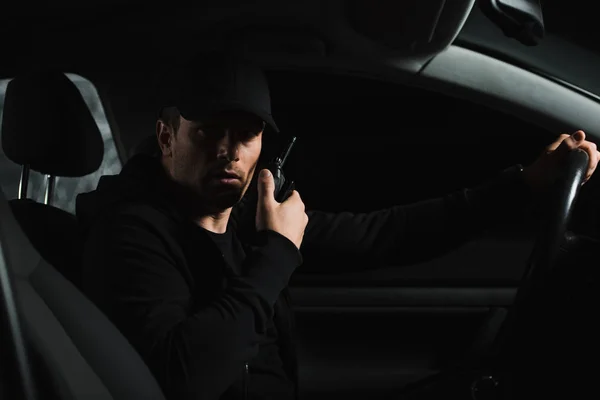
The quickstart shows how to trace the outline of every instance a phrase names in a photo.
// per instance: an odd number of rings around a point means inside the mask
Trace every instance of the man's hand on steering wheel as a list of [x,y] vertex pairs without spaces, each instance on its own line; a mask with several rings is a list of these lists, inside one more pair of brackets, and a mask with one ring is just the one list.
[[566,155],[571,151],[576,149],[580,149],[586,152],[589,157],[589,161],[584,183],[588,181],[596,169],[600,158],[600,154],[595,143],[585,140],[585,134],[582,130],[578,130],[571,135],[565,134],[561,134],[558,139],[548,146],[536,161],[524,169],[524,176],[526,181],[536,191],[543,190],[558,177],[562,165]]

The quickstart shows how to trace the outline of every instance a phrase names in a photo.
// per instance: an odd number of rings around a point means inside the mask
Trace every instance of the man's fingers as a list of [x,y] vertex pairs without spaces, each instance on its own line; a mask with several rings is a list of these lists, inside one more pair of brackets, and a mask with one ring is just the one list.
[[259,202],[264,204],[269,202],[274,201],[274,192],[275,186],[273,177],[271,173],[268,169],[262,169],[260,173],[258,181],[258,198]]
[[586,141],[578,141],[572,149],[578,149],[586,152],[589,158],[587,171],[586,172],[585,182],[590,179],[596,168],[599,160],[599,156],[596,144],[592,142]]
[[570,135],[563,135],[554,143],[559,143],[558,150],[562,153],[571,151],[578,149],[585,151],[588,155],[589,158],[588,167],[584,181],[585,183],[590,179],[597,167],[600,158],[600,154],[595,143],[585,140],[586,137],[583,131],[579,130]]
[[563,151],[567,152],[579,147],[580,144],[584,143],[585,139],[585,134],[583,131],[579,130],[570,135],[566,134],[560,135],[559,139],[550,145],[548,150],[551,151],[557,150],[563,152]]
[[[588,155],[589,161],[587,170],[585,174],[584,183],[588,181],[594,173],[600,161],[600,153],[595,143],[586,140],[585,131],[579,130],[571,134],[562,134],[551,144],[545,149],[545,154],[543,154],[541,159],[558,161],[562,159],[570,152],[577,149],[585,151]],[[542,167],[542,171],[545,168],[558,167],[557,163],[554,162]]]
[[[293,190],[288,198],[289,199],[298,199],[296,200],[302,202],[301,196],[297,190]],[[302,203],[303,205],[305,204],[303,203]]]

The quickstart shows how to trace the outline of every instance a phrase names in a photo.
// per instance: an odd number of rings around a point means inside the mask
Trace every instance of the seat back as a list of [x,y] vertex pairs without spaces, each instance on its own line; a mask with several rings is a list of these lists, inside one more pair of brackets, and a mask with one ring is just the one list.
[[[4,152],[10,160],[22,166],[26,172],[30,169],[54,177],[81,177],[98,170],[102,162],[104,151],[102,135],[90,111],[77,87],[63,72],[49,69],[40,69],[19,75],[10,81],[6,89],[2,126],[2,144]],[[13,213],[28,238],[44,259],[51,263],[68,279],[76,285],[80,285],[80,255],[83,245],[75,216],[58,208],[23,198],[10,201]],[[27,186],[27,173],[24,173],[21,184]]]
[[137,352],[99,309],[49,263],[40,256],[20,227],[13,215],[4,194],[0,189],[0,239],[8,266],[14,278],[14,290],[23,325],[23,332],[30,346],[46,367],[44,373],[51,382],[59,399],[80,400],[121,400],[143,399],[148,400],[164,400],[162,392],[153,376]]

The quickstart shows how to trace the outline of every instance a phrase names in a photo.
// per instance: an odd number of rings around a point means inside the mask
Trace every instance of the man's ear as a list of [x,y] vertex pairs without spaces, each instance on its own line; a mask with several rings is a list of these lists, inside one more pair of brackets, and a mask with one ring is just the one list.
[[166,156],[171,155],[172,151],[172,145],[174,134],[172,128],[167,125],[161,120],[157,120],[156,129],[156,133],[158,142],[162,155]]

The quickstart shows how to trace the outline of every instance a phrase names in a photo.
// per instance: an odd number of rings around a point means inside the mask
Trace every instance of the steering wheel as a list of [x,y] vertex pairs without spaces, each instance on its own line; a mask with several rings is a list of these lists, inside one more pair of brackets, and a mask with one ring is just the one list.
[[[519,352],[524,350],[528,344],[527,340],[536,340],[530,334],[534,318],[540,309],[545,306],[541,300],[543,291],[548,278],[552,272],[558,258],[560,247],[563,242],[576,200],[585,177],[589,160],[588,154],[582,150],[576,149],[569,153],[561,169],[561,174],[544,196],[543,203],[543,209],[532,252],[515,299],[514,307],[510,312],[503,328],[502,343],[500,354],[502,363],[508,362],[508,372],[514,372],[515,360],[520,360]],[[536,371],[527,371],[530,377]]]
[[576,200],[584,180],[589,160],[588,154],[582,150],[576,149],[568,154],[565,160],[565,164],[561,170],[562,173],[551,188],[546,200],[547,206],[543,214],[540,226],[526,272],[523,278],[523,282],[517,294],[517,301],[525,296],[530,284],[536,283],[552,270],[557,258],[559,247],[563,242]]
[[585,151],[577,149],[568,154],[561,169],[561,173],[545,196],[544,205],[536,238],[530,258],[515,299],[515,317],[521,310],[521,306],[525,305],[536,292],[538,288],[552,271],[558,256],[559,248],[563,242],[576,200],[584,180],[589,158]]

